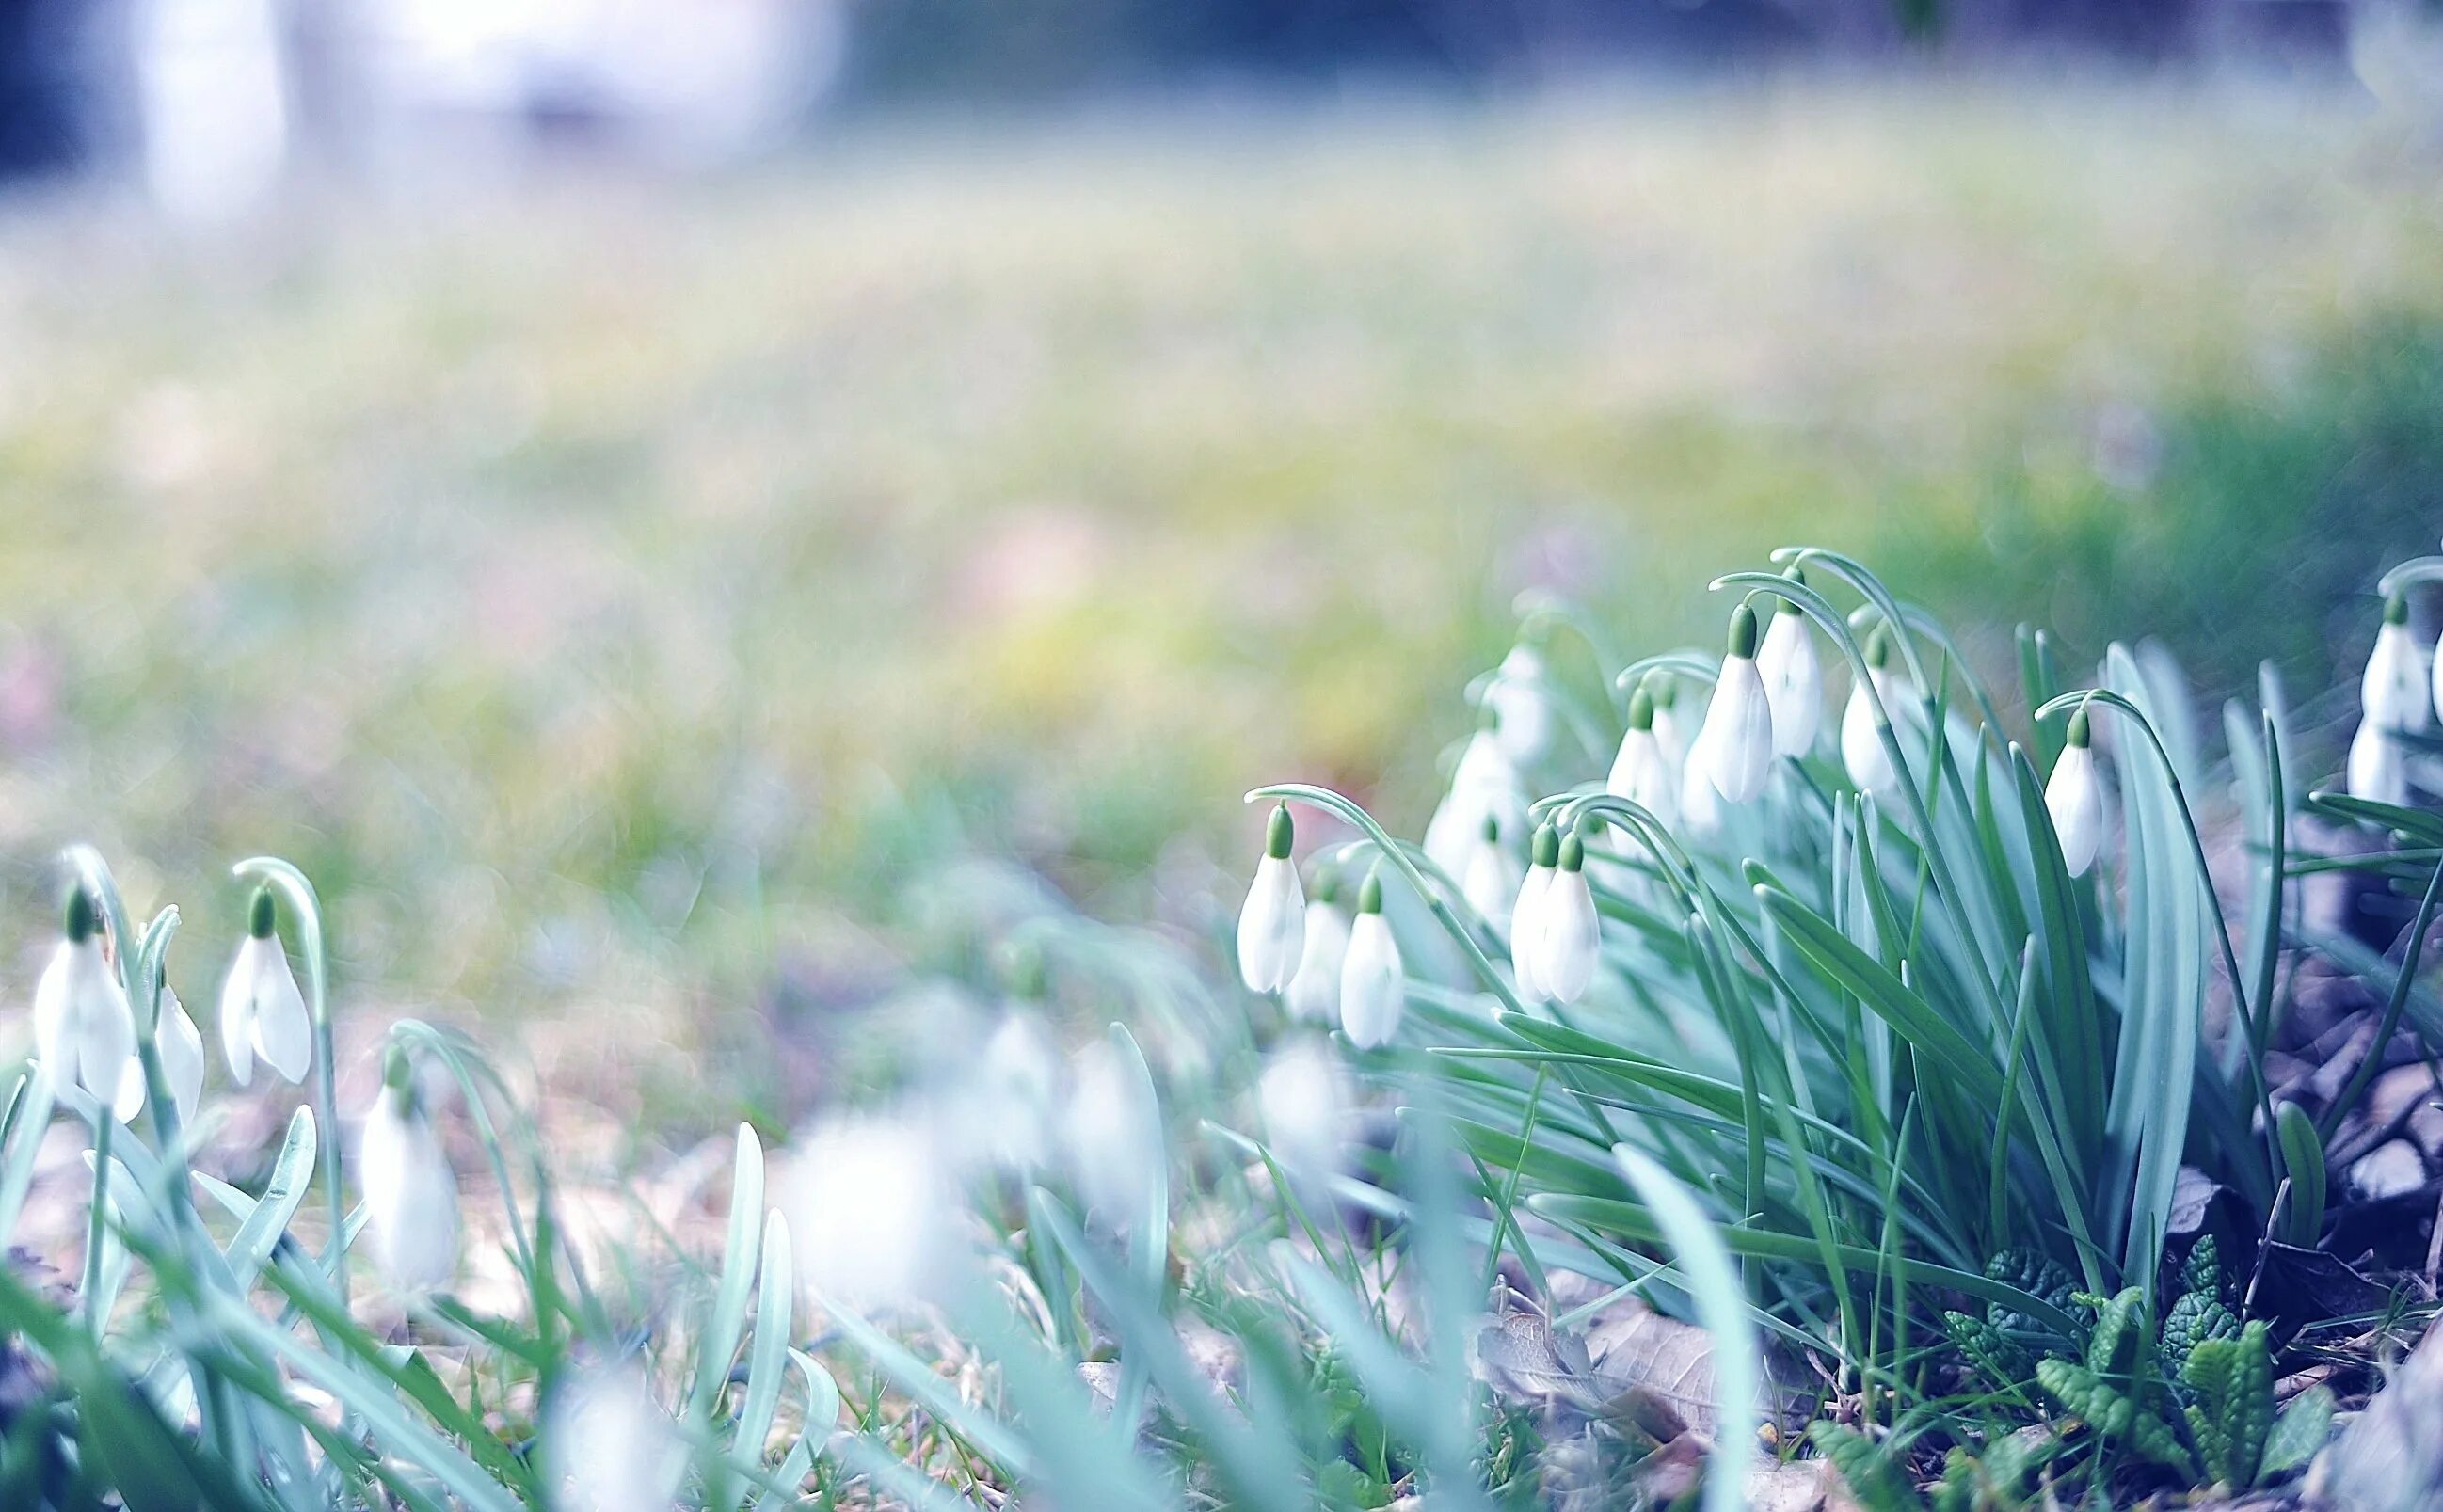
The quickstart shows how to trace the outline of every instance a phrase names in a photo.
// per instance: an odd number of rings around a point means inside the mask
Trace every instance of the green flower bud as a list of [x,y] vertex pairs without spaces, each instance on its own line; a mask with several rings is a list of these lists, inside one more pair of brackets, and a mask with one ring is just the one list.
[[248,933],[254,938],[269,938],[274,933],[276,918],[276,905],[272,890],[266,885],[258,888],[250,902]]
[[2386,597],[2382,616],[2384,623],[2392,625],[2407,624],[2408,617],[2408,605],[2404,594],[2397,591]]
[[2082,705],[2074,711],[2067,724],[2066,740],[2069,747],[2085,748],[2089,745],[2091,737],[2088,713]]
[[1759,633],[1756,615],[1750,605],[1743,602],[1735,611],[1731,618],[1728,636],[1728,651],[1731,656],[1742,659],[1752,659],[1757,647]]
[[1268,822],[1266,854],[1275,859],[1286,859],[1291,855],[1295,831],[1294,822],[1286,803],[1277,804]]
[[1578,834],[1574,832],[1559,842],[1557,848],[1558,868],[1563,872],[1575,873],[1583,869],[1585,858],[1584,845]]
[[1379,864],[1370,869],[1360,888],[1358,908],[1359,914],[1381,914],[1383,906],[1382,887]]
[[64,904],[64,929],[66,938],[73,943],[83,943],[94,935],[97,925],[96,912],[90,895],[81,884],[71,888]]
[[1534,865],[1551,867],[1556,865],[1560,848],[1560,838],[1556,829],[1550,821],[1540,825],[1534,834],[1531,849],[1531,859]]
[[1632,694],[1628,708],[1627,724],[1632,730],[1651,730],[1654,715],[1654,700],[1643,679]]

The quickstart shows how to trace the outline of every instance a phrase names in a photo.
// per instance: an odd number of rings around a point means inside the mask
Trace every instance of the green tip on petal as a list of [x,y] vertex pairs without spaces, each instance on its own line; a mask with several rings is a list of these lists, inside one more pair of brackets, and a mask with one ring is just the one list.
[[1552,823],[1546,822],[1538,827],[1533,838],[1531,855],[1532,865],[1547,867],[1556,865],[1560,846],[1558,830]]
[[1558,844],[1558,866],[1562,871],[1574,873],[1582,870],[1585,859],[1584,845],[1579,835],[1573,832]]
[[1654,714],[1654,699],[1642,680],[1640,684],[1632,694],[1628,707],[1627,725],[1631,730],[1651,730]]
[[[1807,587],[1807,579],[1802,568],[1796,564],[1792,564],[1785,571],[1784,577],[1796,586]],[[1803,612],[1797,603],[1792,599],[1785,597],[1780,600],[1777,610],[1782,613],[1798,613]]]
[[248,931],[250,936],[257,938],[268,938],[274,934],[276,919],[276,905],[273,893],[268,886],[258,887],[250,902]]
[[1730,622],[1728,637],[1728,651],[1733,658],[1753,659],[1758,644],[1758,627],[1755,613],[1748,604],[1742,603],[1735,611]]
[[1383,905],[1382,885],[1379,865],[1370,869],[1360,888],[1358,909],[1360,914],[1381,914]]
[[1501,837],[1499,818],[1496,815],[1487,813],[1481,828],[1482,838],[1489,842],[1498,842]]
[[1285,802],[1277,805],[1268,822],[1266,845],[1266,855],[1276,859],[1286,859],[1291,855],[1295,832],[1294,821]]
[[2389,625],[2402,625],[2408,622],[2408,607],[2405,595],[2396,591],[2388,596],[2384,604],[2383,622]]
[[66,938],[73,943],[83,943],[95,934],[97,922],[95,910],[89,892],[81,884],[71,888],[64,903],[64,928]]
[[2076,748],[2085,748],[2089,745],[2091,737],[2088,712],[2083,706],[2073,712],[2066,728],[2066,739],[2068,746]]
[[1883,669],[1890,661],[1895,647],[1886,623],[1878,622],[1869,635],[1864,647],[1865,658],[1870,668]]

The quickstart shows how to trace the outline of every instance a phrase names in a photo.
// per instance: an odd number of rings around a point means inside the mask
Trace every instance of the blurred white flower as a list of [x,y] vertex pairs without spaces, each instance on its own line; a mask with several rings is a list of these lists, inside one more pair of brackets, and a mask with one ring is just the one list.
[[358,1173],[366,1206],[367,1232],[377,1266],[393,1287],[403,1294],[419,1294],[446,1287],[454,1276],[460,1245],[456,1177],[420,1100],[407,1051],[395,1044],[388,1052],[383,1084],[365,1118],[360,1138]]
[[1087,1206],[1114,1226],[1132,1224],[1147,1211],[1167,1159],[1160,1111],[1144,1072],[1120,1047],[1105,1037],[1088,1044],[1074,1060],[1065,1131],[1067,1152],[1076,1191]]
[[2408,629],[2406,598],[2396,592],[2385,602],[2383,620],[2361,679],[2362,718],[2384,731],[2416,734],[2427,730],[2435,709],[2423,652]]
[[1328,1024],[1337,1019],[1342,969],[1350,934],[1350,922],[1337,902],[1338,879],[1336,872],[1327,871],[1318,878],[1316,895],[1306,907],[1304,944],[1297,969],[1283,997],[1291,1013],[1300,1020]]
[[1754,659],[1757,647],[1758,628],[1753,608],[1743,603],[1732,615],[1729,645],[1699,739],[1699,749],[1705,753],[1705,770],[1714,788],[1726,802],[1736,805],[1748,803],[1763,791],[1774,753],[1773,716],[1763,681]]
[[1294,1176],[1323,1177],[1339,1172],[1349,1134],[1350,1095],[1341,1064],[1326,1046],[1304,1037],[1273,1053],[1258,1081],[1258,1105],[1269,1147],[1276,1160]]
[[1237,938],[1238,959],[1242,979],[1251,992],[1276,993],[1288,986],[1300,963],[1304,930],[1304,902],[1296,869],[1290,859],[1295,826],[1285,804],[1278,804],[1268,820],[1266,847],[1240,916]]
[[2066,743],[2047,784],[2046,802],[2068,873],[2073,877],[2084,875],[2095,861],[2100,846],[2104,817],[2103,800],[2090,740],[2088,716],[2083,707],[2071,716]]
[[641,1371],[632,1363],[621,1363],[565,1377],[547,1407],[541,1438],[555,1512],[669,1512],[688,1467],[689,1452],[672,1418],[651,1395]]
[[1641,684],[1651,688],[1653,693],[1653,731],[1665,766],[1675,774],[1683,771],[1694,740],[1693,719],[1681,701],[1678,681],[1669,674],[1658,671],[1647,675]]
[[[59,1085],[79,1087],[124,1122],[142,1107],[143,1093],[133,1016],[124,992],[102,953],[94,904],[81,884],[71,890],[64,909],[64,935],[37,983],[33,1010],[37,1052]],[[134,1069],[133,1106],[127,1100]]]
[[1052,1157],[1053,1124],[1057,1111],[1061,1065],[1059,1048],[1040,1014],[1016,1008],[1002,1017],[986,1043],[964,1112],[969,1127],[977,1131],[980,1155],[1005,1170],[1024,1172],[1044,1164]]
[[2364,800],[2406,807],[2410,800],[2405,753],[2398,739],[2369,719],[2362,719],[2353,738],[2347,759],[2347,788],[2352,795]]
[[1574,832],[1559,843],[1557,868],[1540,907],[1542,938],[1537,951],[1539,983],[1550,997],[1565,1005],[1579,1000],[1590,983],[1600,956],[1599,919],[1589,885],[1584,874],[1585,858],[1582,839]]
[[1861,792],[1882,794],[1895,787],[1899,778],[1879,733],[1874,701],[1879,695],[1887,711],[1892,705],[1899,680],[1887,669],[1893,647],[1887,630],[1879,624],[1869,636],[1864,650],[1869,667],[1868,680],[1853,680],[1842,724],[1841,741],[1844,763],[1851,781]]
[[953,1273],[960,1240],[958,1190],[930,1128],[907,1115],[840,1115],[817,1123],[793,1152],[779,1201],[794,1239],[798,1272],[814,1294],[863,1311],[878,1311],[934,1299]]
[[1519,644],[1509,652],[1485,689],[1482,705],[1494,716],[1493,735],[1514,767],[1526,767],[1540,758],[1550,744],[1552,718],[1542,685],[1545,673],[1541,658],[1533,647]]
[[1488,815],[1477,844],[1471,848],[1462,878],[1462,894],[1472,908],[1504,937],[1512,930],[1514,903],[1524,875],[1524,866],[1506,846],[1498,818]]
[[248,933],[236,951],[223,985],[219,1004],[219,1033],[233,1080],[242,1087],[249,1084],[258,1056],[291,1084],[302,1081],[311,1064],[314,1033],[303,998],[275,929],[276,908],[270,889],[259,888],[250,904]]
[[[1821,726],[1824,685],[1819,657],[1804,612],[1786,599],[1773,615],[1755,662],[1769,702],[1773,753],[1779,756],[1805,756],[1812,748]],[[1799,577],[1794,568],[1790,575]]]
[[1382,913],[1382,885],[1379,872],[1369,872],[1360,891],[1358,912],[1345,960],[1341,994],[1341,1024],[1350,1042],[1363,1049],[1387,1045],[1396,1033],[1405,1008],[1405,969],[1397,944]]
[[1428,823],[1424,844],[1427,855],[1447,875],[1457,880],[1462,875],[1469,852],[1489,815],[1498,821],[1503,834],[1525,834],[1529,829],[1527,795],[1518,774],[1493,729],[1480,729],[1468,742],[1454,772],[1451,788]]
[[[205,1052],[200,1030],[175,993],[163,983],[160,987],[156,1041],[164,1077],[183,1126],[193,1121],[200,1101],[205,1073]],[[140,1084],[140,1064],[135,1069]]]
[[1626,730],[1606,783],[1607,792],[1644,807],[1667,828],[1678,821],[1681,769],[1671,762],[1656,732],[1656,712],[1653,697],[1644,681],[1631,695]]
[[1519,887],[1512,914],[1510,945],[1516,993],[1523,1002],[1542,1001],[1547,995],[1537,973],[1538,957],[1545,933],[1546,906],[1557,865],[1559,840],[1556,829],[1549,822],[1537,826],[1531,843],[1531,865]]

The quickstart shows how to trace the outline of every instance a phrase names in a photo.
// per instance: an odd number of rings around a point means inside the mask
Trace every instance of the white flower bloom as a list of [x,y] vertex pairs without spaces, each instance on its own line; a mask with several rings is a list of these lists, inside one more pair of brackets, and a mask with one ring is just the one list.
[[1006,1170],[1023,1172],[1042,1165],[1052,1157],[1053,1123],[1057,1112],[1061,1058],[1051,1032],[1038,1013],[1014,1009],[1001,1019],[987,1041],[965,1108],[967,1124],[976,1132],[977,1154]]
[[1488,815],[1477,844],[1471,850],[1462,877],[1462,893],[1469,904],[1500,934],[1506,936],[1513,926],[1513,907],[1525,872],[1520,861],[1505,847],[1498,820]]
[[2103,799],[2089,739],[2087,714],[2082,708],[2071,717],[2066,744],[2061,754],[2046,788],[2046,802],[2067,871],[2073,877],[2083,876],[2094,863],[2100,847],[2104,817]]
[[1446,874],[1456,879],[1462,875],[1468,855],[1488,816],[1498,821],[1503,834],[1524,834],[1530,830],[1524,785],[1493,730],[1479,730],[1463,751],[1453,776],[1451,788],[1429,822],[1423,846],[1427,855]]
[[[124,1122],[141,1107],[143,1092],[133,1017],[125,993],[102,953],[95,910],[89,895],[80,885],[71,891],[65,907],[64,935],[37,984],[33,1011],[37,1052],[58,1085],[79,1087]],[[133,1106],[126,1098],[132,1068],[135,1080]]]
[[836,1116],[815,1126],[794,1155],[781,1187],[780,1205],[795,1242],[796,1269],[815,1295],[870,1313],[937,1297],[953,1271],[960,1244],[959,1193],[931,1130],[907,1116]]
[[1642,806],[1666,827],[1676,824],[1679,814],[1679,790],[1683,769],[1671,763],[1657,733],[1657,712],[1651,693],[1644,682],[1631,695],[1626,731],[1607,779],[1607,792]]
[[1880,737],[1873,700],[1879,695],[1886,710],[1892,709],[1899,682],[1886,668],[1893,649],[1887,631],[1879,624],[1868,639],[1864,651],[1869,665],[1868,680],[1853,680],[1842,724],[1841,744],[1845,767],[1854,786],[1865,793],[1883,794],[1897,786],[1898,774]]
[[1522,645],[1512,648],[1485,689],[1482,701],[1494,718],[1493,735],[1514,767],[1525,767],[1541,757],[1550,744],[1552,718],[1542,685],[1545,671],[1540,656],[1530,647]]
[[1316,896],[1306,906],[1304,946],[1297,968],[1282,999],[1292,1014],[1302,1021],[1327,1024],[1337,1020],[1342,968],[1350,934],[1350,922],[1337,902],[1338,878],[1328,870],[1318,881]]
[[[205,1052],[200,1030],[175,993],[164,984],[160,989],[156,1041],[164,1077],[183,1126],[192,1123],[199,1104],[205,1074]],[[140,1084],[140,1065],[136,1069]]]
[[1754,611],[1743,603],[1733,614],[1729,646],[1699,740],[1699,748],[1707,752],[1706,770],[1713,786],[1726,802],[1738,806],[1754,799],[1763,791],[1774,753],[1773,719],[1769,699],[1754,658],[1758,638]]
[[667,1512],[679,1491],[688,1467],[689,1452],[670,1414],[652,1398],[642,1373],[633,1364],[618,1364],[575,1375],[562,1382],[546,1410],[542,1442],[552,1506],[563,1512]]
[[1301,1039],[1277,1051],[1268,1061],[1258,1084],[1258,1110],[1271,1153],[1293,1176],[1320,1177],[1339,1173],[1349,1137],[1350,1095],[1341,1063],[1328,1048],[1310,1039]]
[[1555,828],[1548,823],[1537,827],[1531,843],[1532,864],[1521,884],[1513,908],[1510,945],[1516,993],[1524,1002],[1541,1001],[1546,995],[1537,974],[1538,955],[1544,935],[1545,910],[1557,863],[1559,842]]
[[275,906],[268,887],[257,891],[250,909],[248,937],[240,943],[224,982],[219,1002],[220,1037],[234,1080],[241,1087],[250,1083],[255,1059],[260,1058],[291,1084],[302,1081],[311,1064],[314,1032],[303,998],[275,929]]
[[2386,601],[2383,621],[2363,673],[2361,686],[2362,719],[2383,730],[2415,734],[2427,730],[2435,709],[2422,651],[2408,629],[2406,601],[2397,592]]
[[1678,811],[1681,828],[1691,835],[1709,836],[1720,828],[1724,801],[1715,785],[1712,774],[1713,759],[1705,729],[1700,728],[1685,757],[1681,773]]
[[1538,973],[1541,985],[1552,998],[1565,1005],[1582,998],[1594,975],[1600,952],[1599,919],[1590,888],[1584,875],[1584,847],[1580,837],[1573,833],[1559,844],[1558,865],[1541,906],[1543,938],[1538,949]]
[[1784,600],[1767,627],[1755,663],[1769,703],[1774,755],[1792,757],[1805,756],[1812,748],[1821,726],[1824,687],[1820,661],[1804,612]]
[[1675,773],[1683,772],[1695,736],[1691,716],[1680,701],[1678,683],[1668,673],[1657,672],[1648,675],[1642,684],[1653,689],[1653,732],[1666,768]]
[[1266,852],[1259,864],[1240,913],[1236,942],[1241,978],[1251,992],[1278,993],[1290,984],[1300,961],[1304,933],[1304,901],[1295,864],[1289,859],[1294,840],[1294,825],[1285,804],[1277,805],[1268,823]]
[[1361,889],[1359,907],[1344,966],[1341,997],[1341,1025],[1352,1044],[1364,1049],[1388,1044],[1396,1033],[1405,1007],[1405,969],[1397,944],[1382,913],[1382,888],[1379,874],[1370,872]]
[[421,1294],[447,1287],[454,1276],[460,1246],[456,1177],[421,1102],[406,1050],[394,1045],[386,1064],[384,1083],[365,1119],[360,1137],[358,1174],[367,1209],[366,1229],[377,1265],[391,1285],[402,1294]]
[[2351,744],[2347,763],[2347,786],[2351,795],[2369,801],[2406,807],[2410,800],[2405,754],[2398,739],[2369,720],[2362,719]]
[[1155,1183],[1166,1161],[1160,1112],[1143,1072],[1109,1039],[1097,1039],[1081,1049],[1074,1064],[1064,1133],[1075,1187],[1087,1205],[1114,1226],[1134,1223],[1149,1206]]

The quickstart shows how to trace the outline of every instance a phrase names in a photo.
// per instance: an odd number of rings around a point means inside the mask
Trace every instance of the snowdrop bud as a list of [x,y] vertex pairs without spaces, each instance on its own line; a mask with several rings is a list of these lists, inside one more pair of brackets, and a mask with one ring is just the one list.
[[1345,1075],[1337,1058],[1311,1039],[1301,1039],[1276,1052],[1267,1063],[1258,1086],[1258,1110],[1272,1155],[1292,1176],[1321,1177],[1339,1173],[1348,1140],[1350,1099]]
[[1304,933],[1304,901],[1295,867],[1290,859],[1295,826],[1285,804],[1277,805],[1268,824],[1266,849],[1243,905],[1239,923],[1237,943],[1240,975],[1250,991],[1275,993],[1289,986],[1300,961]]
[[2097,857],[2104,817],[2103,797],[2091,749],[2088,715],[2083,707],[2071,715],[2066,741],[2046,788],[2046,802],[2067,871],[2073,877],[2084,875]]
[[2390,732],[2420,733],[2427,729],[2434,713],[2428,670],[2408,627],[2406,599],[2397,592],[2386,600],[2381,626],[2362,676],[2362,716],[2365,720]]
[[[1823,682],[1821,665],[1805,615],[1795,603],[1783,599],[1765,632],[1756,662],[1770,707],[1774,755],[1793,757],[1804,756],[1811,750],[1822,722]],[[1787,575],[1803,586],[1804,574],[1793,566]]]
[[1531,865],[1518,892],[1512,918],[1511,953],[1517,993],[1524,1001],[1539,1001],[1546,996],[1537,970],[1538,955],[1544,936],[1546,906],[1557,865],[1560,844],[1557,829],[1548,821],[1536,829],[1531,846]]
[[241,1087],[250,1083],[254,1062],[258,1057],[292,1084],[302,1081],[312,1061],[313,1030],[303,999],[275,928],[277,909],[269,887],[257,890],[250,904],[248,936],[238,947],[223,985],[219,1005],[220,1035],[233,1079]]
[[1707,751],[1706,774],[1722,799],[1734,805],[1750,802],[1763,791],[1774,752],[1772,707],[1754,660],[1759,632],[1753,608],[1742,603],[1732,616],[1728,650],[1698,743]]
[[1304,944],[1297,969],[1283,997],[1292,1015],[1308,1022],[1328,1023],[1337,1020],[1342,972],[1351,926],[1339,902],[1339,877],[1329,869],[1318,876],[1315,895],[1306,907]]
[[1499,933],[1507,936],[1513,925],[1513,910],[1524,868],[1503,844],[1499,819],[1487,815],[1477,846],[1471,850],[1461,885],[1466,902]]
[[634,1364],[619,1364],[565,1379],[546,1409],[542,1434],[546,1478],[553,1490],[549,1504],[562,1512],[666,1512],[678,1493],[688,1466],[688,1449],[671,1416],[652,1398],[642,1374]]
[[1881,794],[1897,785],[1897,774],[1880,736],[1873,697],[1879,694],[1888,706],[1894,685],[1886,669],[1894,648],[1885,626],[1878,623],[1868,638],[1864,652],[1869,667],[1868,679],[1854,681],[1843,719],[1841,741],[1844,763],[1852,783],[1863,792]]
[[1484,692],[1484,705],[1495,716],[1494,732],[1497,742],[1514,766],[1525,766],[1540,758],[1550,743],[1552,717],[1542,688],[1544,670],[1541,659],[1533,647],[1520,644],[1509,652]]
[[1002,1169],[1022,1172],[1040,1166],[1051,1157],[1052,1122],[1056,1114],[1061,1055],[1040,1015],[1021,1010],[1007,1013],[985,1044],[979,1079],[966,1115],[981,1137],[981,1154]]
[[1505,835],[1528,832],[1527,801],[1523,784],[1493,728],[1480,729],[1466,746],[1454,772],[1451,788],[1429,823],[1423,846],[1427,855],[1447,875],[1460,879],[1487,815],[1498,819]]
[[459,1223],[456,1178],[418,1096],[411,1062],[405,1048],[394,1044],[387,1054],[383,1084],[364,1120],[360,1137],[358,1173],[367,1211],[367,1232],[377,1266],[394,1289],[414,1296],[446,1287],[454,1276],[458,1255]]
[[1382,912],[1382,885],[1378,868],[1368,874],[1361,889],[1357,916],[1344,964],[1341,1010],[1342,1027],[1351,1043],[1363,1049],[1387,1045],[1396,1032],[1405,1005],[1405,969],[1398,948]]
[[[156,1048],[166,1082],[182,1124],[192,1123],[199,1104],[205,1072],[205,1051],[199,1029],[174,991],[162,982],[158,988],[158,1017],[156,1027]],[[140,1063],[135,1069],[139,1085],[141,1081]]]
[[802,1143],[781,1186],[780,1206],[789,1225],[799,1273],[815,1295],[863,1311],[879,1311],[936,1298],[948,1281],[959,1250],[958,1192],[931,1130],[905,1116],[843,1116],[817,1123]]
[[131,1067],[137,1065],[136,1029],[126,995],[102,954],[93,900],[81,885],[72,889],[64,905],[63,936],[37,984],[33,1012],[37,1052],[59,1085],[79,1087],[123,1121],[141,1108],[142,1089],[140,1069],[136,1072],[136,1097],[131,1107],[125,1098]]
[[1585,854],[1581,838],[1573,833],[1558,844],[1558,865],[1542,905],[1544,938],[1539,950],[1539,978],[1548,995],[1562,1004],[1573,1003],[1583,996],[1593,976],[1599,955],[1599,920],[1589,885],[1584,875]]
[[1655,731],[1656,707],[1647,678],[1631,695],[1626,731],[1607,781],[1607,792],[1642,806],[1666,826],[1676,823],[1681,772],[1668,757]]
[[2405,754],[2398,739],[2368,719],[2362,719],[2353,738],[2347,759],[2347,787],[2352,795],[2369,801],[2405,807],[2410,804]]

